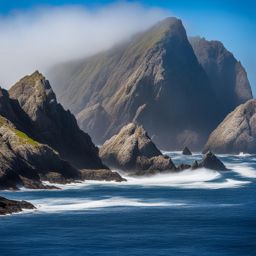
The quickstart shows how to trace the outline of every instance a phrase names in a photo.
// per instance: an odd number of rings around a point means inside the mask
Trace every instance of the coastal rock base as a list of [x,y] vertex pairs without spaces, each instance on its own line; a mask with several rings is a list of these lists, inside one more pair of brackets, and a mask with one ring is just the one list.
[[9,214],[20,212],[24,209],[36,209],[35,206],[30,203],[26,201],[20,201],[10,200],[3,197],[0,197],[0,215],[4,215]]

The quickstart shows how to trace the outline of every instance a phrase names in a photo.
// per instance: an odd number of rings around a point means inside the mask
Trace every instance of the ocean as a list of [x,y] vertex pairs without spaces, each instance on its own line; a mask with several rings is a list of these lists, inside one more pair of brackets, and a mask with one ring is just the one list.
[[[237,156],[227,155],[218,155],[230,170],[223,173],[205,169],[184,171],[176,174],[163,174],[150,177],[136,178],[127,177],[128,181],[124,183],[106,182],[87,182],[65,185],[61,185],[62,190],[23,190],[15,192],[1,192],[0,194],[11,199],[26,200],[34,204],[38,209],[0,217],[0,256],[22,255],[27,256],[33,255],[46,256],[57,255],[65,256],[82,255],[121,255],[128,256],[141,255],[145,256],[176,255],[215,256],[256,255],[256,155],[241,154]],[[184,156],[179,152],[164,152],[172,157],[175,164],[182,162],[192,163],[196,159],[200,159],[202,155]]]

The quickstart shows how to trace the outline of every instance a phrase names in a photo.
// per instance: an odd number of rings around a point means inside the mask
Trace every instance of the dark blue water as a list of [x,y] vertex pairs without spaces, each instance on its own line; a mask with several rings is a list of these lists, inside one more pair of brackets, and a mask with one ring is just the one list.
[[[66,186],[63,190],[55,191],[34,191],[4,192],[0,195],[15,199],[22,199],[30,201],[36,205],[38,210],[10,216],[0,217],[0,256],[11,255],[61,255],[65,256],[74,255],[197,255],[225,255],[256,255],[256,156],[221,156],[222,160],[233,170],[223,173],[219,173],[208,170],[187,171],[180,174],[138,179],[130,179],[127,184],[90,183]],[[171,153],[175,163],[185,160],[189,162],[201,156],[183,158],[179,153]]]

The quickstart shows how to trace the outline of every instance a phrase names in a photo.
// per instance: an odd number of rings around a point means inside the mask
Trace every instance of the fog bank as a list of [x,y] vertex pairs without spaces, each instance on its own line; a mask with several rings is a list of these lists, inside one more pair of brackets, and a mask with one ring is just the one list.
[[92,9],[87,9],[81,6],[69,6],[52,8],[38,8],[30,11],[18,12],[8,16],[0,16],[0,54],[1,58],[0,81],[0,86],[7,88],[9,87],[23,76],[31,73],[37,69],[44,72],[52,65],[78,58],[91,55],[108,48],[122,41],[127,39],[136,32],[143,30],[169,15],[166,11],[154,8],[149,8],[138,4],[124,3],[126,2]]

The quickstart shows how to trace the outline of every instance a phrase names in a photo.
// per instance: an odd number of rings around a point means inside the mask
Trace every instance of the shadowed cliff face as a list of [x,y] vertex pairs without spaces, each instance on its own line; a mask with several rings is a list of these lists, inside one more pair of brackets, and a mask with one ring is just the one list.
[[252,93],[249,81],[248,80],[246,72],[240,62],[236,60],[232,53],[231,53],[225,48],[221,42],[217,41],[208,41],[203,38],[198,37],[194,37],[189,39],[200,64],[202,65],[211,81],[212,87],[217,97],[218,102],[221,106],[223,113],[223,117],[230,112],[237,106],[243,103],[252,98]]
[[57,103],[55,95],[49,83],[42,74],[36,72],[31,75],[23,78],[10,89],[9,93],[11,100],[16,100],[22,109],[30,120],[31,126],[30,128],[32,137],[42,143],[49,145],[60,153],[61,157],[69,161],[78,168],[87,168],[98,169],[105,168],[98,156],[98,149],[93,144],[89,135],[81,131],[78,126],[74,116],[69,111],[65,111],[61,105]]
[[[199,63],[187,38],[186,32],[180,20],[173,18],[168,18],[148,30],[133,37],[129,42],[87,59],[59,66],[52,70],[52,77],[60,100],[64,105],[77,115],[78,122],[82,129],[90,133],[96,143],[100,144],[117,132],[124,125],[130,122],[136,122],[143,125],[160,148],[172,150],[188,146],[194,150],[201,149],[208,135],[227,113],[218,102],[216,93],[205,71]],[[57,81],[61,75],[61,86]]]

